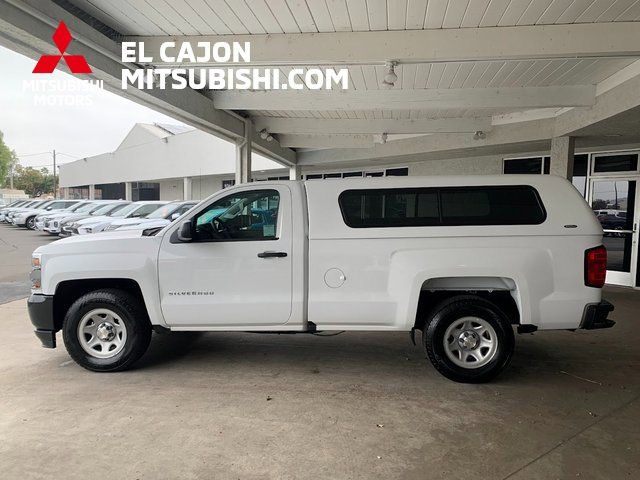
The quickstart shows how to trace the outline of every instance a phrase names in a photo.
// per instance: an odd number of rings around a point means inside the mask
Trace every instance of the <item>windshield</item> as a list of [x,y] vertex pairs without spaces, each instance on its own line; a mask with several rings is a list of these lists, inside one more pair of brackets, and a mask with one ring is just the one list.
[[92,203],[87,203],[89,204],[85,204],[81,207],[76,210],[75,213],[88,213],[94,209],[96,208],[96,204]]
[[36,205],[37,208],[42,209],[54,203],[54,201],[52,200],[50,201],[45,201],[40,203]]
[[181,204],[170,204],[162,206],[147,216],[146,218],[151,219],[165,219],[169,217],[172,213],[180,208]]
[[111,210],[113,210],[115,206],[112,202],[108,204],[104,205],[97,209],[92,212],[92,214],[97,216],[100,215],[104,215],[108,214]]
[[79,210],[83,207],[87,205],[84,203],[79,202],[79,203],[72,204],[72,205],[68,207],[63,211],[74,212]]
[[122,218],[127,216],[127,215],[135,210],[140,207],[140,204],[134,203],[132,203],[123,208],[122,208],[112,215],[112,217],[117,217]]

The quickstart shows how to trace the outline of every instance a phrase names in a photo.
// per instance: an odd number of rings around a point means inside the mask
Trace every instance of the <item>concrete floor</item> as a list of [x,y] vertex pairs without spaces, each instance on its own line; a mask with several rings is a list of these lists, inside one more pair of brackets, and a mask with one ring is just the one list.
[[640,477],[640,332],[639,327],[640,293],[621,289],[607,289],[605,296],[615,303],[618,325],[609,331],[540,333],[518,337],[515,358],[509,370],[490,385],[460,385],[444,379],[427,363],[420,348],[412,346],[406,334],[347,333],[327,338],[303,335],[213,334],[154,335],[151,348],[135,370],[116,374],[95,374],[84,370],[71,361],[63,347],[53,350],[42,349],[31,331],[24,300],[0,305],[3,332],[0,353],[0,477],[7,480],[32,478],[97,479],[304,479],[333,478],[436,479],[574,479],[616,479]]

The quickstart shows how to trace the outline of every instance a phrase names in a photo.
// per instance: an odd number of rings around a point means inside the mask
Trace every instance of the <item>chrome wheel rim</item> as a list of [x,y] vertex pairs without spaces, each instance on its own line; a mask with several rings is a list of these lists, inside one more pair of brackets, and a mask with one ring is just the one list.
[[474,369],[479,368],[487,364],[493,359],[496,354],[498,345],[497,335],[495,329],[485,320],[481,318],[472,316],[467,316],[455,320],[446,330],[443,341],[445,352],[449,360],[458,366],[467,369]]
[[102,308],[92,310],[85,314],[79,322],[77,334],[81,346],[86,353],[95,358],[110,358],[121,352],[126,342],[127,334],[126,326],[119,315],[109,309]]
[[35,219],[33,218],[29,218],[27,221],[27,228],[32,229],[34,228],[35,224]]

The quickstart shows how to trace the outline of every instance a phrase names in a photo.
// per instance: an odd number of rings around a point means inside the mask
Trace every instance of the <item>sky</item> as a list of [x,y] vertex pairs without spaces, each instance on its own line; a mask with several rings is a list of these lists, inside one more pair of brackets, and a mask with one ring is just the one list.
[[[182,123],[160,113],[104,90],[79,93],[92,105],[35,105],[35,97],[43,94],[33,91],[32,87],[25,87],[22,83],[35,78],[60,81],[78,81],[76,77],[57,70],[52,74],[32,74],[36,61],[0,46],[0,130],[4,135],[4,142],[17,153],[22,166],[47,166],[51,170],[52,156],[51,151],[56,149],[58,164],[115,150],[135,123],[165,123],[182,125]],[[61,101],[59,93],[56,98],[51,98],[52,102]],[[75,95],[65,92],[62,96]]]

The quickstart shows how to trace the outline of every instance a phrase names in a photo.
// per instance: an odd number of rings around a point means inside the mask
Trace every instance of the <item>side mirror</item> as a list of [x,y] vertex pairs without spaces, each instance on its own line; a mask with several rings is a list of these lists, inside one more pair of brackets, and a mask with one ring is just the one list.
[[49,206],[50,207],[46,207],[45,210],[50,211],[51,211],[53,207]]
[[172,221],[175,220],[180,217],[180,213],[176,213],[178,212],[174,213],[170,217]]
[[193,239],[193,229],[191,221],[186,221],[182,223],[178,231],[178,239],[182,242],[191,242]]

